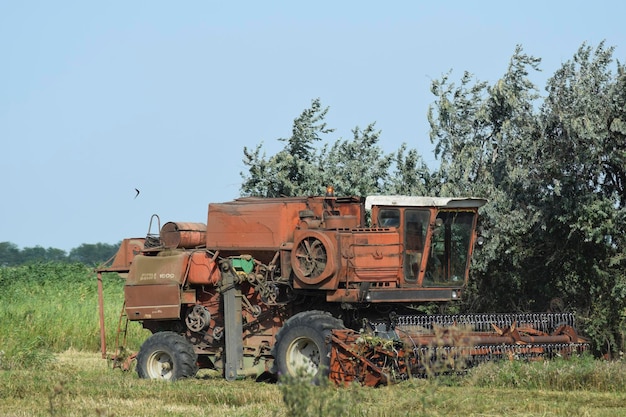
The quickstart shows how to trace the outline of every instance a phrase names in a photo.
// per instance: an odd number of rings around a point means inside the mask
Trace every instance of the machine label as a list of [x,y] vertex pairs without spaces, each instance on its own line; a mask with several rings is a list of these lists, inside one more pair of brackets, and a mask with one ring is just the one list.
[[143,272],[138,280],[143,281],[156,280],[160,279],[167,280],[172,280],[176,279],[176,274],[172,273],[149,273]]

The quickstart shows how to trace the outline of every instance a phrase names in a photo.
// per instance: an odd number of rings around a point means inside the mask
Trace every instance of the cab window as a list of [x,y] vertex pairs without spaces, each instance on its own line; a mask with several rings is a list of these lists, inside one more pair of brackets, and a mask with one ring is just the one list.
[[404,228],[404,239],[405,243],[404,260],[405,279],[408,281],[415,281],[419,275],[422,261],[422,257],[424,250],[424,243],[426,239],[426,234],[429,222],[429,211],[425,210],[409,209],[405,211]]
[[424,285],[441,285],[458,286],[463,284],[468,265],[470,245],[475,215],[473,212],[444,212],[438,214],[430,249],[426,270]]
[[400,223],[400,213],[398,209],[380,209],[378,216],[378,225],[381,227],[399,227]]

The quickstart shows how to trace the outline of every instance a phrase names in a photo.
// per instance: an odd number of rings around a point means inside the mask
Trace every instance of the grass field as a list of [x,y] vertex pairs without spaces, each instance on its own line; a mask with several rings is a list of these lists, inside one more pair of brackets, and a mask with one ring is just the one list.
[[[192,379],[168,383],[138,379],[135,373],[112,369],[109,362],[101,358],[97,306],[96,278],[92,271],[81,265],[44,264],[0,269],[0,416],[293,416],[621,416],[626,416],[626,362],[606,362],[588,358],[531,363],[509,362],[479,366],[463,376],[408,381],[394,386],[374,389],[361,387],[337,388],[329,386],[317,387],[301,381],[285,381],[281,384],[262,384],[247,380],[229,382],[205,372]],[[104,279],[108,338],[112,340],[122,301],[122,281],[114,275]],[[129,328],[129,347],[136,350],[147,334],[135,324]]]
[[[138,379],[135,373],[111,369],[96,353],[70,350],[54,356],[55,360],[40,368],[5,371],[0,371],[0,416],[203,416],[351,416],[600,416],[613,417],[626,415],[626,391],[622,390],[531,388],[525,385],[534,383],[530,379],[504,383],[501,372],[491,370],[481,371],[482,375],[469,375],[451,385],[444,381],[412,380],[391,387],[373,388],[353,387],[349,388],[319,387],[301,383],[280,384],[264,384],[246,380],[230,382],[200,373],[197,378],[170,383]],[[573,379],[571,372],[565,364],[560,374],[551,369],[552,378]],[[484,379],[487,373],[495,380],[490,383]]]
[[[0,351],[5,352],[0,358],[0,369],[7,369],[27,367],[46,361],[50,353],[57,353],[72,349],[83,351],[95,352],[100,349],[100,333],[98,313],[97,284],[96,274],[89,268],[81,264],[46,263],[4,268],[0,268]],[[115,274],[105,274],[103,278],[105,309],[105,327],[107,331],[107,340],[113,343],[123,300],[123,281]],[[132,349],[137,349],[149,333],[136,326],[130,326],[128,334],[128,346]]]

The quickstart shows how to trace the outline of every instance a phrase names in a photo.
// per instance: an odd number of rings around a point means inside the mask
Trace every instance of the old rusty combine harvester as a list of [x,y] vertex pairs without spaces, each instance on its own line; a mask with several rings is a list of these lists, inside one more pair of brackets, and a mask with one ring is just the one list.
[[[451,303],[461,299],[466,284],[473,247],[480,239],[476,232],[477,214],[485,200],[474,198],[441,198],[400,196],[336,197],[329,193],[324,197],[262,198],[241,198],[231,202],[209,204],[207,223],[165,223],[157,236],[124,240],[113,262],[97,269],[100,285],[102,272],[118,272],[126,276],[123,320],[139,322],[153,334],[144,342],[136,356],[136,369],[141,378],[174,380],[195,375],[199,368],[218,369],[227,380],[248,377],[268,379],[305,372],[316,378],[328,376],[338,384],[356,382],[372,386],[389,383],[434,371],[441,372],[484,360],[521,357],[530,358],[569,354],[586,349],[586,342],[578,337],[571,314],[422,315],[415,310],[423,303]],[[107,354],[101,301],[102,350]]]

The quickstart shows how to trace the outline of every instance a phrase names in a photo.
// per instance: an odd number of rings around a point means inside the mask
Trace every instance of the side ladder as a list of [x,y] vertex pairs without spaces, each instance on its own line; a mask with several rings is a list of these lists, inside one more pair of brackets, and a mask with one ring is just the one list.
[[[128,317],[125,310],[125,302],[124,302],[119,316],[115,342],[115,351],[111,359],[113,369],[119,368],[125,371],[129,370],[132,360],[135,358],[136,354],[128,354],[130,353],[126,348],[127,341]],[[121,343],[119,342],[121,337]]]

